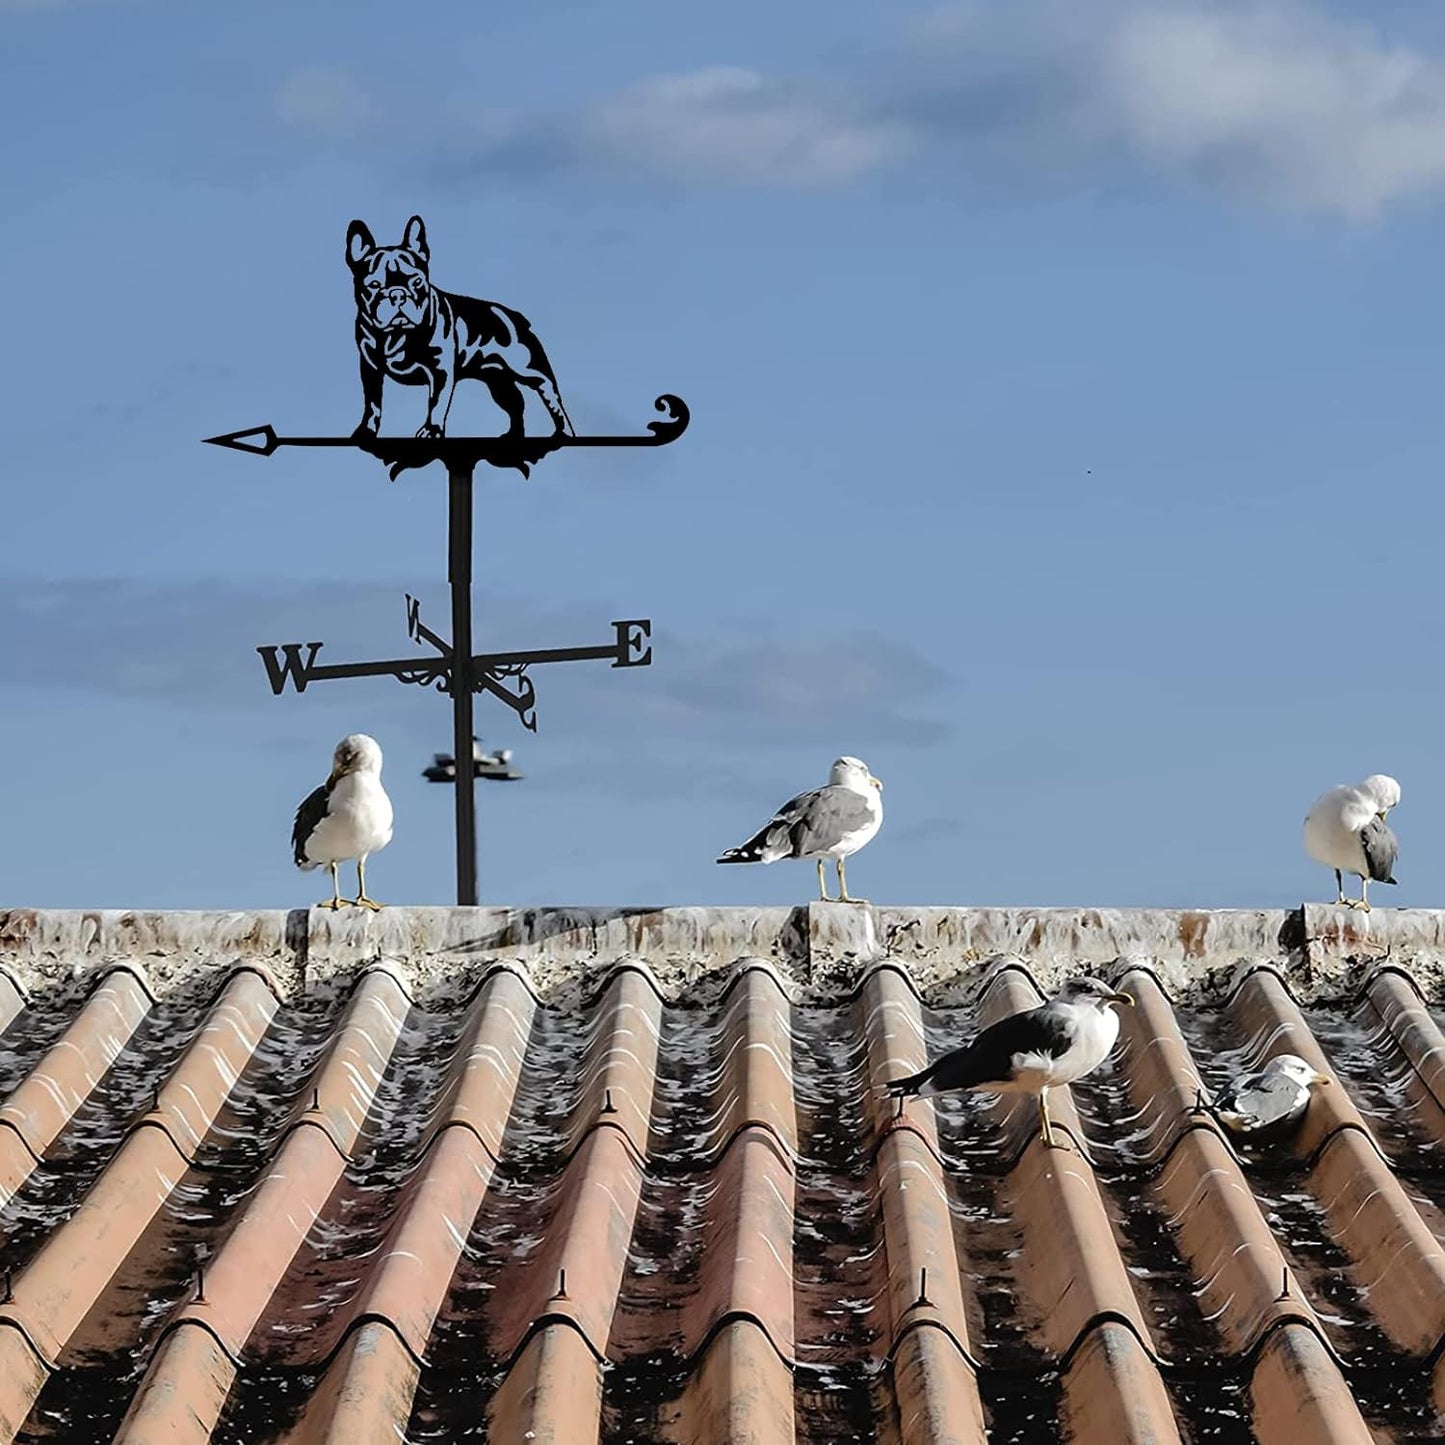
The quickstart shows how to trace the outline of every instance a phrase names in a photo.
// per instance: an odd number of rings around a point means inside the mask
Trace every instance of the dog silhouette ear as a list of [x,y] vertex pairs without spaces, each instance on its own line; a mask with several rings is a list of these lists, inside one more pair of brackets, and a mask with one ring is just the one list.
[[429,260],[429,254],[424,223],[419,216],[413,215],[407,223],[402,242],[403,246],[419,256],[424,262]]
[[348,262],[353,268],[360,265],[375,248],[374,238],[365,223],[359,220],[353,220],[348,228],[346,249]]

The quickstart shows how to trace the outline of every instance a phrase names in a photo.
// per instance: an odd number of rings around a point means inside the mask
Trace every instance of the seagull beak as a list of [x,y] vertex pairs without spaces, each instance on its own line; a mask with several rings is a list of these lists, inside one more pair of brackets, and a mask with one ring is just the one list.
[[1124,992],[1114,992],[1108,996],[1110,1001],[1123,1004],[1130,1006],[1134,1006],[1134,1000],[1131,995]]
[[1382,822],[1386,821],[1387,817],[1388,809],[1378,811],[1377,817]]
[[1321,1086],[1329,1086],[1331,1082],[1329,1077],[1319,1073],[1314,1073],[1314,1083]]
[[881,792],[883,785],[880,779],[870,774],[868,781],[869,781],[870,785],[877,789]]

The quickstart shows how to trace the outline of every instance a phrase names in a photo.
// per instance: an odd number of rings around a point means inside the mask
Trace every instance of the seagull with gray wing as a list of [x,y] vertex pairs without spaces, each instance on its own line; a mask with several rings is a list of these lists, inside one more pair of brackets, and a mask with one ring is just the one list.
[[1039,1097],[1041,1137],[1046,1148],[1056,1148],[1046,1102],[1048,1089],[1071,1084],[1091,1073],[1104,1061],[1117,1039],[1120,1023],[1112,1004],[1133,1004],[1133,999],[1096,977],[1080,976],[1067,980],[1057,995],[1040,1006],[1018,1012],[983,1029],[972,1042],[943,1056],[919,1073],[887,1083],[888,1092],[901,1100],[908,1096],[929,1096],[956,1090],[981,1090],[997,1094],[1032,1093]]
[[821,901],[831,901],[826,889],[825,861],[830,858],[835,862],[841,902],[864,904],[867,900],[849,897],[843,861],[868,843],[877,834],[882,822],[881,782],[856,757],[844,756],[834,761],[827,786],[798,795],[783,805],[765,826],[744,843],[721,854],[717,863],[769,863],[785,858],[816,859]]
[[[1334,871],[1337,884],[1337,904],[1370,912],[1367,890],[1369,880],[1395,885],[1393,873],[1398,854],[1398,841],[1386,823],[1387,813],[1401,801],[1400,783],[1388,775],[1371,775],[1358,784],[1338,786],[1321,795],[1310,809],[1304,824],[1304,844],[1309,855]],[[1346,871],[1361,878],[1361,899],[1346,899],[1342,876]]]
[[1213,1103],[1211,1111],[1232,1134],[1253,1142],[1264,1142],[1288,1136],[1303,1119],[1308,1109],[1312,1087],[1328,1085],[1331,1080],[1298,1055],[1287,1053],[1272,1057],[1260,1070],[1242,1075],[1231,1082]]
[[[373,738],[364,734],[354,734],[342,739],[334,751],[332,770],[326,782],[304,798],[295,815],[292,837],[294,862],[303,872],[324,865],[329,868],[334,896],[318,906],[335,910],[347,903],[375,910],[383,906],[366,894],[365,865],[368,857],[388,844],[393,834],[393,807],[381,783],[382,750]],[[338,864],[348,858],[357,861],[358,891],[356,899],[343,899],[339,893]]]

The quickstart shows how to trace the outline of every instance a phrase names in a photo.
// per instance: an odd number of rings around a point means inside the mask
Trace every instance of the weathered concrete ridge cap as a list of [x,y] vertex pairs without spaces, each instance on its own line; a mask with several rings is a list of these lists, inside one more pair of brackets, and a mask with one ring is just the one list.
[[642,969],[663,998],[725,989],[739,968],[766,965],[795,1001],[828,1001],[852,994],[871,967],[888,960],[904,970],[922,995],[939,1001],[969,996],[1001,961],[1017,961],[1046,993],[1069,973],[1147,967],[1174,999],[1225,994],[1261,962],[1281,972],[1299,998],[1345,996],[1358,987],[1363,966],[1390,960],[1408,964],[1427,987],[1445,975],[1445,911],[1379,910],[1367,915],[1313,905],[1294,910],[1189,911],[1134,909],[879,907],[814,903],[796,908],[388,908],[383,911],[144,912],[11,909],[0,914],[0,982],[18,994],[87,989],[111,969],[128,968],[156,999],[211,993],[217,980],[244,968],[258,973],[281,998],[330,994],[374,967],[389,970],[415,1002],[451,1006],[473,995],[493,969],[517,969],[539,1000],[569,1003],[589,996],[602,972],[621,966]]

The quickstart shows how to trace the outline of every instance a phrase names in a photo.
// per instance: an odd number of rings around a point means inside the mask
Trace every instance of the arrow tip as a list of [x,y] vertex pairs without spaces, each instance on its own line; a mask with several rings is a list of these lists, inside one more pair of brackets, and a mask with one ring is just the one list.
[[265,456],[271,455],[279,443],[272,426],[267,425],[260,428],[255,428],[203,439],[205,443]]

